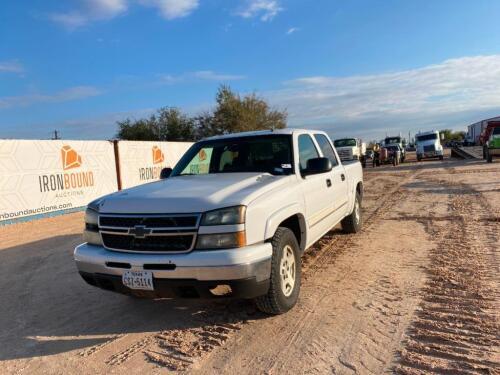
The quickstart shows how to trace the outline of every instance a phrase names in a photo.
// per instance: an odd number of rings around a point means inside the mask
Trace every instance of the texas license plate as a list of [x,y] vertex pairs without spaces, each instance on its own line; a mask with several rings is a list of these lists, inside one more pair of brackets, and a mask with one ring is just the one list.
[[125,271],[122,277],[122,283],[126,286],[131,289],[142,290],[154,290],[153,281],[153,276],[151,271]]

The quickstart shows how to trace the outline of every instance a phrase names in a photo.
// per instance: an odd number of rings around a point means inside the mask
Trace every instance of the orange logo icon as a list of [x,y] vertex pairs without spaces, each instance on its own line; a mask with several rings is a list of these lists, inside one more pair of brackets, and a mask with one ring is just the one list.
[[202,161],[206,160],[207,156],[207,155],[204,149],[201,149],[198,156],[199,156],[199,160]]
[[70,146],[66,145],[61,148],[61,153],[63,168],[63,170],[68,170],[74,168],[80,167],[82,163],[82,159],[80,155]]
[[153,164],[158,164],[163,162],[164,160],[164,155],[160,148],[157,146],[153,146],[152,150],[153,160]]

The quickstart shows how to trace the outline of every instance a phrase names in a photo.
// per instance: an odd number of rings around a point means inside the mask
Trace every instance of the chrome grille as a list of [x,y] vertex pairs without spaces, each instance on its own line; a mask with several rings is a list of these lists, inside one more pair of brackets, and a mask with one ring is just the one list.
[[112,249],[118,250],[142,252],[161,252],[165,251],[172,252],[182,252],[190,250],[193,246],[194,236],[193,234],[186,234],[171,236],[148,236],[144,238],[139,238],[129,235],[102,233],[102,237],[105,247]]
[[197,214],[148,215],[133,215],[101,214],[99,217],[99,229],[104,247],[110,250],[128,252],[149,253],[179,253],[191,251],[195,246],[198,228],[201,215]]
[[197,227],[198,215],[191,215],[189,216],[174,216],[146,217],[148,216],[140,217],[108,216],[102,216],[100,219],[100,225],[110,227],[133,227],[137,225],[143,225],[149,228],[166,228],[189,227]]
[[425,152],[434,152],[435,150],[435,145],[426,145],[423,147],[424,151]]
[[341,160],[348,160],[352,159],[351,149],[342,149],[337,151]]

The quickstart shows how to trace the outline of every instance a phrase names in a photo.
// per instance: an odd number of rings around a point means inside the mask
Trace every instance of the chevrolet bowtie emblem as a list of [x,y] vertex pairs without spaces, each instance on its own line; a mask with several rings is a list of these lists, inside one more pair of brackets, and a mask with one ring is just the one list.
[[143,225],[137,225],[136,227],[130,228],[128,233],[129,235],[133,235],[136,238],[145,238],[147,235],[151,234],[151,229],[145,229],[147,228]]

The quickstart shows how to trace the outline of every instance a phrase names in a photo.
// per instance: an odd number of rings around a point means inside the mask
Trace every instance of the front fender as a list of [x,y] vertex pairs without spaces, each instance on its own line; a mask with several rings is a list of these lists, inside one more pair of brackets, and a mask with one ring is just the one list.
[[307,238],[307,234],[305,216],[303,207],[298,203],[292,203],[284,207],[283,207],[271,214],[266,223],[265,235],[265,239],[267,240],[273,237],[280,224],[287,219],[295,215],[298,215],[299,222],[301,229],[302,234],[300,246],[302,251],[304,250]]

